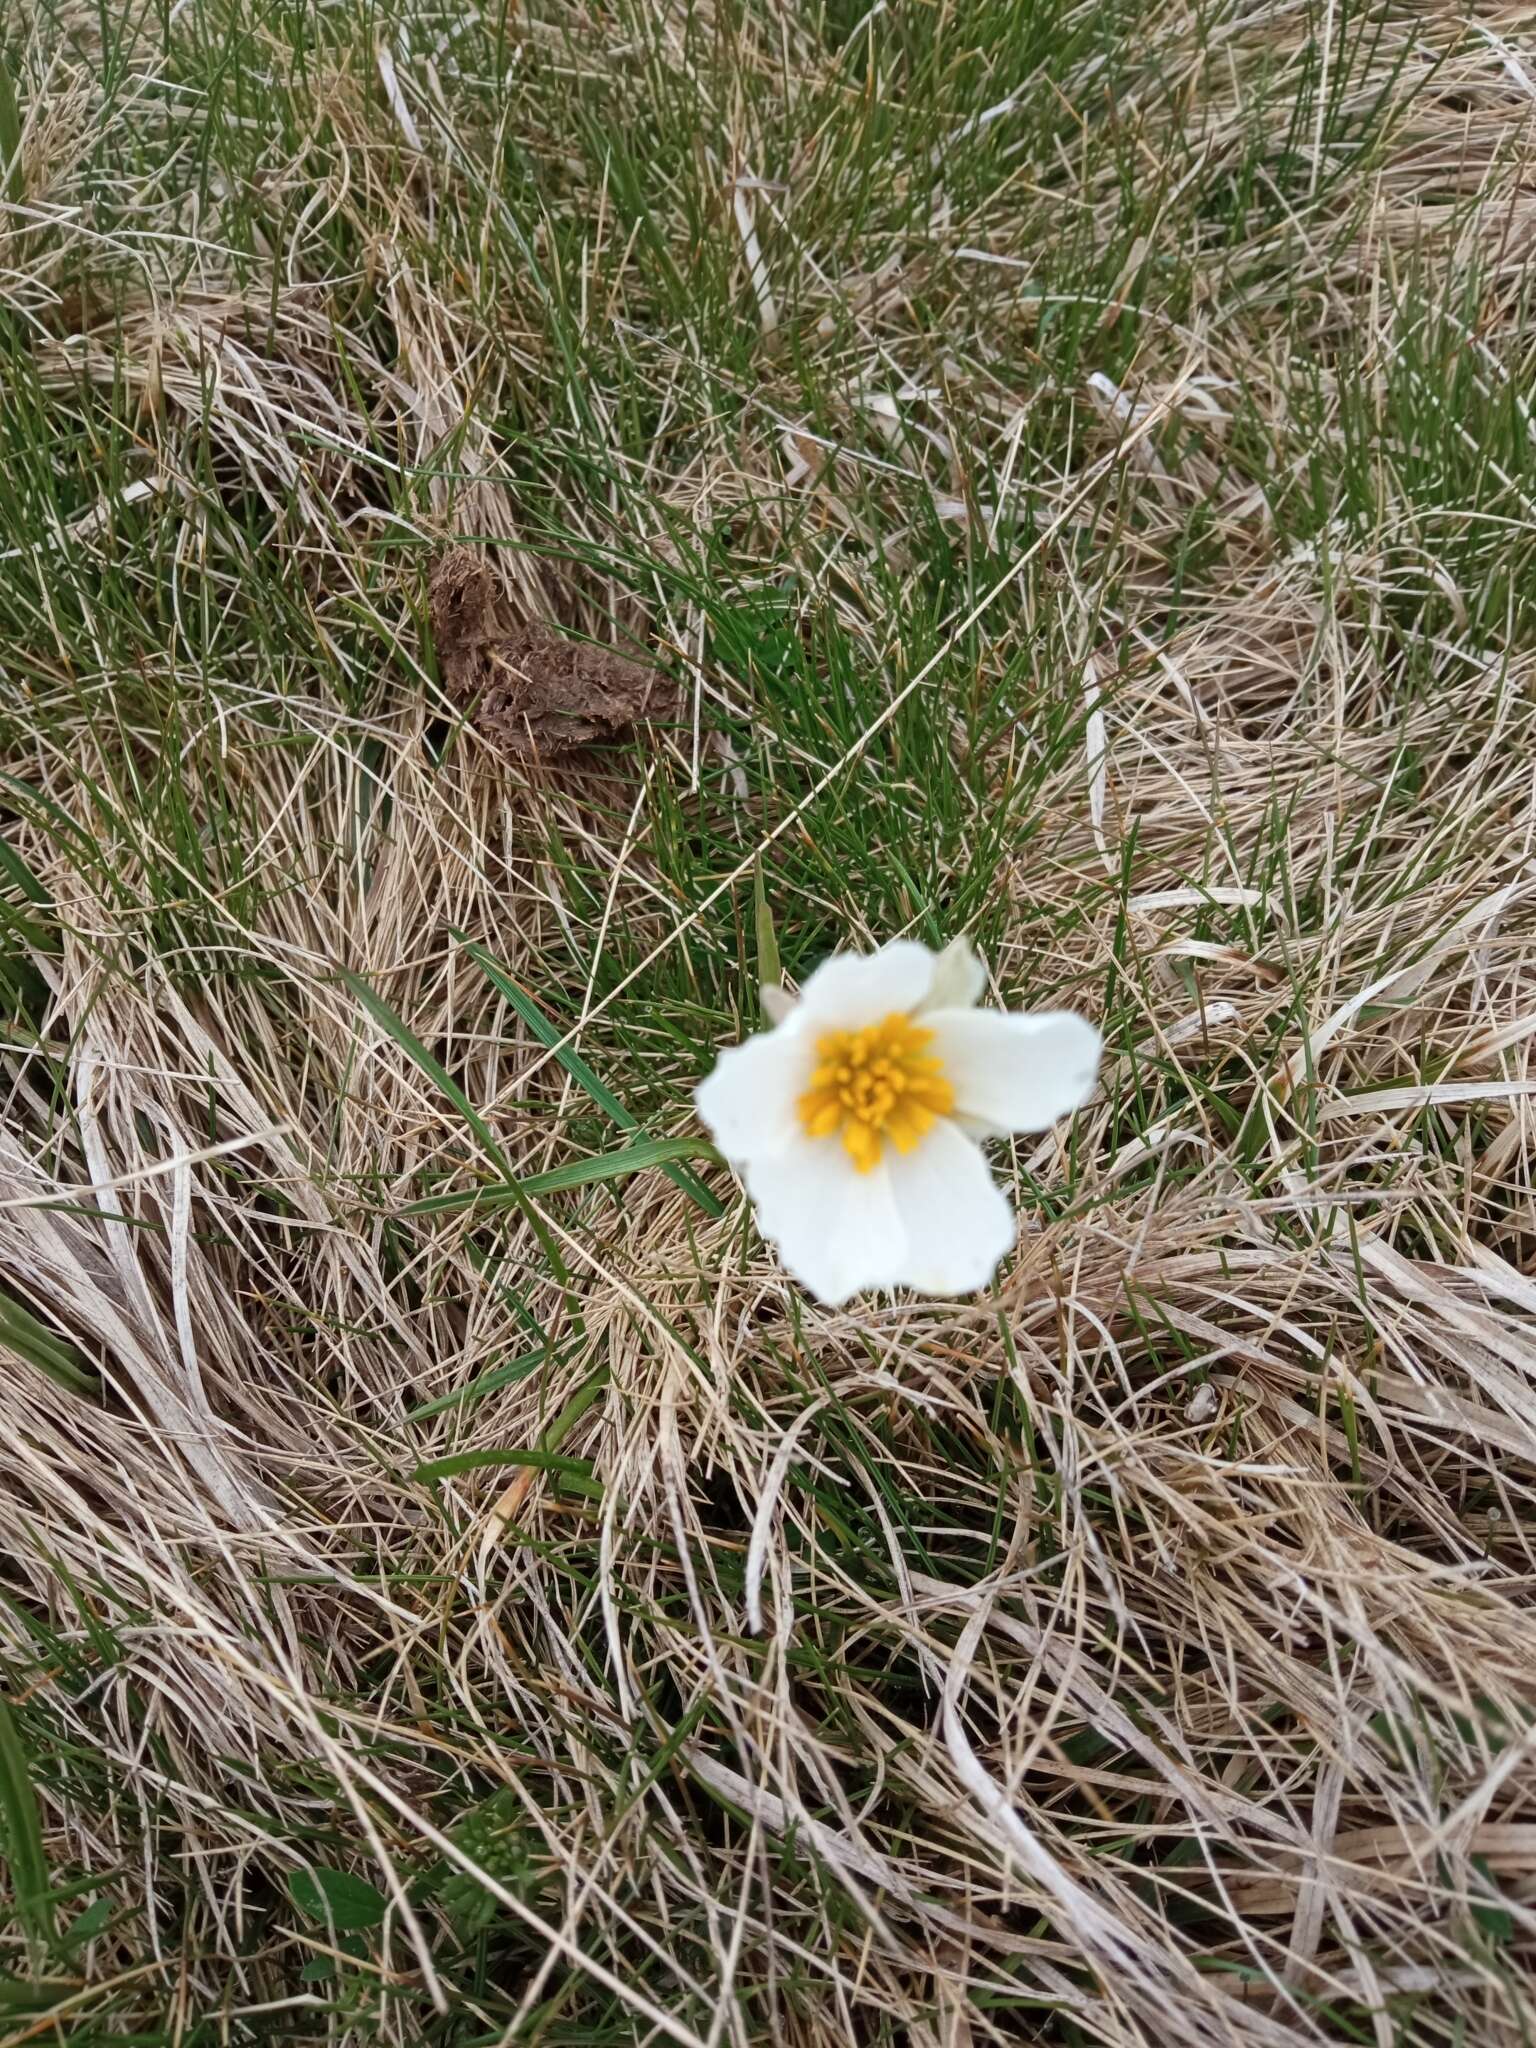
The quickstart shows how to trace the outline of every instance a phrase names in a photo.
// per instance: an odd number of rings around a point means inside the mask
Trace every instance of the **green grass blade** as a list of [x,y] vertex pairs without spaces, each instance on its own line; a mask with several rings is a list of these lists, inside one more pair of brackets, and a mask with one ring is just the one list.
[[558,1193],[654,1168],[664,1169],[680,1159],[719,1157],[702,1138],[645,1139],[619,1151],[569,1163],[520,1178],[515,1188],[489,1185],[473,1190],[427,1196],[392,1213],[405,1216],[450,1214],[469,1209],[494,1209],[515,1205],[520,1197]]
[[479,1376],[468,1384],[409,1411],[403,1419],[406,1425],[417,1424],[452,1409],[469,1404],[501,1388],[526,1378],[548,1360],[548,1351],[540,1350],[522,1355]]
[[32,1942],[47,1947],[55,1939],[56,1925],[38,1800],[19,1733],[8,1703],[0,1696],[0,1828],[15,1890],[18,1914]]
[[506,1201],[525,1215],[536,1234],[551,1269],[563,1286],[569,1287],[569,1271],[545,1224],[533,1209],[520,1182],[486,1122],[444,1066],[363,979],[346,969],[339,969],[342,978],[384,1033],[403,1049],[417,1067],[459,1111],[504,1179]]
[[[536,1036],[555,1055],[569,1074],[622,1129],[639,1132],[641,1124],[573,1048],[561,1042],[564,1036],[537,1004],[505,971],[484,948],[457,930],[453,935]],[[724,1211],[717,1198],[692,1174],[678,1166],[663,1168],[674,1183],[687,1193],[706,1214],[717,1219]]]
[[18,206],[24,200],[22,153],[22,126],[18,99],[13,81],[4,58],[0,55],[0,196]]
[[[51,902],[48,892],[26,863],[4,839],[0,839],[0,874],[34,905],[48,907]],[[4,75],[0,68],[0,79]]]
[[554,1452],[571,1432],[575,1425],[602,1397],[610,1381],[610,1371],[606,1364],[597,1368],[541,1433],[540,1448],[547,1452]]
[[473,1131],[489,1157],[509,1184],[515,1185],[517,1177],[487,1123],[443,1065],[361,977],[344,968],[338,972],[384,1033],[405,1051],[414,1064],[454,1106]]
[[769,988],[781,986],[782,966],[772,909],[767,900],[761,859],[754,864],[753,879],[755,928],[758,976],[761,985]]
[[69,1392],[84,1396],[96,1396],[100,1390],[99,1381],[76,1350],[51,1332],[28,1310],[8,1295],[0,1294],[0,1341],[19,1357]]
[[576,1490],[594,1498],[602,1498],[602,1487],[592,1478],[590,1461],[567,1458],[547,1450],[495,1448],[453,1454],[417,1465],[412,1477],[419,1482],[432,1482],[478,1469],[513,1466],[549,1472]]

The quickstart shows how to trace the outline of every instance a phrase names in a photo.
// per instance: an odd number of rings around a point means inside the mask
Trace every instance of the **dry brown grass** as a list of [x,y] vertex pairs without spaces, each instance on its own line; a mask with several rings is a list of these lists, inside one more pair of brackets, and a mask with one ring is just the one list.
[[[1147,10],[1101,120],[1091,9],[1061,16],[1062,60],[888,63],[894,125],[806,10],[392,18],[362,64],[334,18],[300,68],[278,10],[247,24],[272,105],[220,115],[233,169],[199,189],[176,153],[203,120],[152,87],[159,32],[117,46],[137,89],[93,84],[98,24],[40,12],[14,52],[26,133],[0,265],[19,409],[61,490],[45,508],[17,428],[5,533],[8,1030],[0,1179],[6,1441],[0,1651],[25,1774],[0,1818],[17,1904],[0,2040],[152,2041],[1223,2044],[1527,2042],[1536,1911],[1536,1566],[1523,1525],[1536,1477],[1536,1294],[1530,1153],[1536,1019],[1536,635],[1529,609],[1531,426],[1523,398],[1536,64],[1526,9]],[[814,1306],[779,1271],[717,1168],[718,1219],[654,1170],[497,1213],[404,1214],[409,1203],[496,1177],[475,1131],[344,977],[359,976],[453,1080],[522,1176],[624,1141],[454,936],[485,945],[655,1135],[684,1134],[713,1042],[751,1023],[752,876],[760,860],[785,950],[881,940],[963,912],[1006,999],[1072,998],[1106,1024],[1103,1087],[1074,1123],[1012,1156],[1030,1229],[987,1300]],[[432,551],[458,533],[492,546],[513,607],[661,662],[691,696],[675,727],[573,767],[509,762],[452,721],[422,629]],[[337,1941],[286,1889],[307,1864],[356,1872],[383,1894],[382,1920],[325,1981],[300,1972]],[[72,1948],[26,1888],[29,1810],[53,1881],[112,1910]],[[954,114],[1014,94],[1035,123],[973,166]],[[622,170],[601,155],[637,78],[661,109]],[[448,1454],[511,1451],[544,1461],[417,1477]],[[1088,300],[1094,315],[1069,347],[1050,308]]]

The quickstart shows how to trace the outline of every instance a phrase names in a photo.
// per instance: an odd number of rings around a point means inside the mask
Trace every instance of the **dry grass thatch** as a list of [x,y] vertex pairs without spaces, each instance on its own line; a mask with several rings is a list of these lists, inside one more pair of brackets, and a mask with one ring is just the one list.
[[[154,84],[235,20],[211,4],[102,53],[96,16],[37,11],[10,53],[25,131],[0,232],[0,295],[19,396],[1,569],[8,664],[0,1355],[9,1473],[0,1495],[0,1832],[14,1902],[0,2038],[158,2041],[1253,2044],[1526,2041],[1536,1908],[1536,1567],[1524,1527],[1536,1473],[1530,1046],[1536,1021],[1536,619],[1530,614],[1528,332],[1536,57],[1523,9],[1226,9],[1059,10],[1056,49],[1027,44],[1018,9],[960,11],[958,54],[902,21],[835,38],[817,9],[395,11],[362,49],[321,9],[300,65],[279,8],[243,25],[270,98],[230,117],[201,179],[180,153],[214,116]],[[999,997],[1092,1009],[1110,1046],[1099,1094],[1073,1124],[1004,1158],[1031,1224],[989,1299],[815,1307],[775,1266],[721,1169],[644,1170],[488,1207],[482,1191],[626,1145],[574,1048],[647,1136],[684,1136],[713,1043],[752,1025],[755,875],[790,960],[957,921],[980,934]],[[564,761],[486,745],[439,686],[426,619],[430,563],[465,535],[497,564],[509,612],[666,671],[679,708],[631,742]],[[656,120],[619,165],[632,85]],[[314,1911],[313,1867],[362,1882]],[[72,1898],[111,1902],[71,1944]]]

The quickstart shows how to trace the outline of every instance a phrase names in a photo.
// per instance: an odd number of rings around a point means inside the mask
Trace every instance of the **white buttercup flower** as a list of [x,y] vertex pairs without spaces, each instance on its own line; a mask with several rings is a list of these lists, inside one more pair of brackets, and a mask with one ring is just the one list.
[[741,1171],[762,1228],[791,1272],[823,1301],[834,1305],[865,1289],[908,1286],[929,1294],[959,1295],[984,1286],[1015,1238],[1015,1217],[979,1149],[981,1137],[1043,1130],[1084,1103],[1093,1088],[1102,1045],[1096,1029],[1071,1011],[1016,1014],[976,1009],[985,971],[964,940],[937,955],[916,942],[896,941],[869,955],[834,955],[811,975],[798,1002],[765,990],[775,1028],[725,1051],[696,1094],[698,1110],[722,1154]]

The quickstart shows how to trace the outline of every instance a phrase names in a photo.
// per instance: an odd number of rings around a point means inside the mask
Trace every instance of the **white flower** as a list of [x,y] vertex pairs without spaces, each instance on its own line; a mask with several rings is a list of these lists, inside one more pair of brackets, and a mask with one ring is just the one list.
[[1015,1240],[1015,1215],[993,1180],[977,1141],[983,1137],[1040,1130],[1084,1104],[1094,1085],[1102,1044],[1095,1028],[1071,1011],[1017,1014],[975,1009],[986,976],[963,939],[938,956],[919,943],[897,940],[869,956],[834,955],[809,978],[797,1004],[772,991],[775,1028],[725,1051],[695,1095],[700,1115],[723,1155],[741,1171],[762,1228],[792,1273],[823,1301],[835,1305],[864,1289],[908,1286],[929,1294],[961,1294],[983,1287]]

